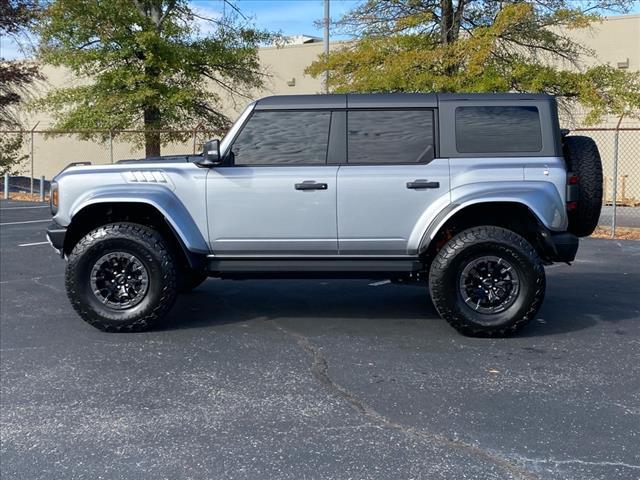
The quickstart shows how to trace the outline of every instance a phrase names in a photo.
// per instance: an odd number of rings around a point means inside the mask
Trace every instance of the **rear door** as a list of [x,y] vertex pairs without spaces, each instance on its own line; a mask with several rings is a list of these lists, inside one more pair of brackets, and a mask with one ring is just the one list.
[[207,176],[207,211],[210,247],[215,254],[259,255],[337,254],[336,201],[336,178],[338,166],[327,164],[328,141],[332,114],[330,110],[268,110],[254,112],[233,142],[227,165],[212,169]]
[[347,163],[341,166],[338,173],[338,230],[340,255],[404,255],[413,253],[410,243],[431,212],[448,204],[449,192],[449,160],[435,158],[435,109],[400,109],[360,109],[347,111]]

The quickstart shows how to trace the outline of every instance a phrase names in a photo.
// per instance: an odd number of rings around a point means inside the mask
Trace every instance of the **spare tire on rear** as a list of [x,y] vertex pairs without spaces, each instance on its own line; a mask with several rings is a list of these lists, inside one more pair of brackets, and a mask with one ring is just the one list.
[[578,177],[577,202],[577,209],[568,211],[569,223],[568,231],[580,237],[588,236],[593,232],[598,224],[603,200],[603,178],[601,158],[595,140],[585,136],[568,136],[563,138],[563,150],[568,170]]

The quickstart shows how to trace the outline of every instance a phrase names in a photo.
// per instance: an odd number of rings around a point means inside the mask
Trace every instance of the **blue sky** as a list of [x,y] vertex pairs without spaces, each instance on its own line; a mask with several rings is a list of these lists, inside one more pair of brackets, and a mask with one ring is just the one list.
[[[324,14],[324,5],[323,0],[236,0],[235,5],[258,27],[281,32],[285,35],[292,35],[303,34],[322,37],[323,31],[314,27],[315,20],[321,20]],[[193,0],[192,4],[197,11],[205,16],[217,17],[222,16],[224,10],[231,11],[230,7],[225,5],[222,0]],[[9,59],[24,58],[25,54],[21,50],[10,38],[3,37],[0,41],[0,56]],[[340,17],[359,2],[359,0],[331,0],[330,7],[332,18],[336,19]],[[344,38],[336,36],[332,39]]]
[[[236,0],[236,4],[246,16],[250,17],[256,26],[274,31],[280,31],[285,35],[305,34],[322,37],[322,30],[315,27],[314,22],[323,18],[323,0]],[[230,6],[225,6],[223,0],[192,0],[192,4],[196,10],[205,15],[214,17],[223,15],[224,9],[230,10]],[[330,6],[332,19],[337,19],[363,0],[331,0]],[[0,56],[8,59],[23,58],[24,55],[11,39],[4,38],[0,40]],[[640,2],[632,8],[632,12],[640,13]],[[333,40],[344,38],[337,36],[332,36]]]
[[[236,4],[243,13],[252,19],[256,26],[270,30],[279,31],[286,35],[306,34],[316,36],[322,36],[322,31],[314,27],[314,21],[323,19],[324,11],[324,0],[236,0]],[[358,4],[359,0],[330,0],[331,17],[336,19]],[[191,2],[196,8],[211,12],[222,13],[223,8],[230,9],[222,0],[195,0]]]

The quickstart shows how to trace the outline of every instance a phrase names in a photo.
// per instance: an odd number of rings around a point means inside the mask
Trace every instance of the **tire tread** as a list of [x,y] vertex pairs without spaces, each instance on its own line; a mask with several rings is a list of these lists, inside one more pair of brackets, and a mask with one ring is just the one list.
[[[69,255],[66,268],[65,285],[68,297],[74,309],[86,322],[99,329],[108,332],[137,332],[147,330],[158,324],[175,302],[177,290],[176,276],[174,260],[160,233],[153,229],[139,224],[124,222],[103,225],[85,235],[74,247]],[[144,244],[154,251],[161,260],[162,268],[163,288],[161,296],[152,310],[138,318],[125,323],[120,323],[107,320],[100,317],[82,300],[82,296],[78,290],[76,270],[78,262],[86,252],[100,241],[112,238],[127,238]]]
[[[468,336],[501,337],[512,335],[523,327],[535,316],[543,302],[546,285],[544,268],[537,253],[532,245],[522,237],[514,232],[503,228],[492,226],[480,226],[463,231],[448,242],[436,255],[431,265],[429,277],[429,286],[432,300],[439,314],[458,331]],[[515,248],[527,257],[534,267],[535,276],[533,280],[536,286],[534,298],[524,314],[510,323],[500,327],[489,327],[473,324],[466,319],[452,307],[446,297],[447,285],[443,274],[449,269],[452,260],[465,249],[481,242],[494,242],[511,248]]]

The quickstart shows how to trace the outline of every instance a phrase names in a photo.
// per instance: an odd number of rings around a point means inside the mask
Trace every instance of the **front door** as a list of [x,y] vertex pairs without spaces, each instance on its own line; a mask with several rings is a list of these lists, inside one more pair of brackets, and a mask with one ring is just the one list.
[[434,111],[428,109],[388,110],[350,110],[347,114],[347,163],[341,166],[338,173],[338,226],[340,255],[401,255],[414,254],[410,240],[419,236],[419,229],[426,219],[449,202],[449,160],[435,158]]
[[337,253],[336,204],[336,181],[338,166],[326,164],[331,112],[322,110],[268,111],[254,111],[232,144],[227,165],[211,169],[207,176],[207,211],[210,247],[214,254],[254,255],[316,255]]

